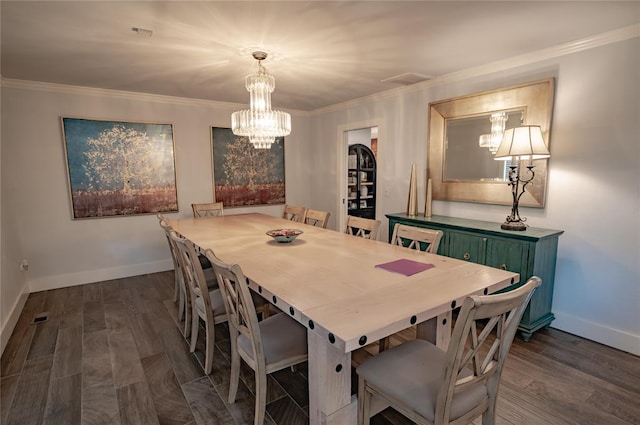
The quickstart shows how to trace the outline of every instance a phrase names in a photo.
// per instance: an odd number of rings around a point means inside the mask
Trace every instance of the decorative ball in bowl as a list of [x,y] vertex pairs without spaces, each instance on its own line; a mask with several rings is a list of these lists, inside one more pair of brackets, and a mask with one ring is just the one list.
[[277,242],[282,243],[291,243],[298,236],[304,232],[297,229],[274,229],[265,233],[274,238]]

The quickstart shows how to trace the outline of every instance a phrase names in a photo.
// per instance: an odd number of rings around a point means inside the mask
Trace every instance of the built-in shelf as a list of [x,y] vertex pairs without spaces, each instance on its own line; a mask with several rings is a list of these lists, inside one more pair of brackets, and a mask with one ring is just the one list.
[[349,145],[348,160],[347,191],[348,213],[349,215],[375,219],[376,199],[376,160],[374,155],[370,148],[361,144]]

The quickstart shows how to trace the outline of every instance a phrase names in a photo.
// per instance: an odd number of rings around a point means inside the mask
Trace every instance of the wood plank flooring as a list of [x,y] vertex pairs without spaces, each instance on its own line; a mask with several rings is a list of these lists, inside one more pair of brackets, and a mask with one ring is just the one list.
[[[172,300],[173,272],[164,272],[31,294],[0,361],[0,425],[91,425],[95,424],[114,425],[193,425],[253,425],[254,383],[252,370],[244,366],[237,398],[233,406],[227,403],[229,376],[229,342],[226,324],[217,327],[213,372],[209,376],[203,373],[204,348],[202,332],[195,354],[191,354],[176,322],[177,309]],[[497,425],[639,425],[640,419],[640,358],[554,329],[538,331],[527,344],[516,337],[504,369],[497,409]],[[303,425],[308,423],[308,385],[306,364],[293,371],[288,369],[273,374],[269,380],[266,425]],[[411,423],[390,408],[372,419],[372,425],[401,425]],[[410,329],[391,338],[392,346],[414,337]],[[373,345],[353,356],[357,362],[375,354]],[[49,312],[48,321],[31,324],[35,314]]]

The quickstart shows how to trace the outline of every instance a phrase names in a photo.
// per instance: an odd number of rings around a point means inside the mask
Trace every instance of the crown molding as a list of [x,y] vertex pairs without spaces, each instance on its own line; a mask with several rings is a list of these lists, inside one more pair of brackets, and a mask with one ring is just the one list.
[[363,104],[395,97],[401,95],[420,91],[426,88],[444,85],[465,80],[472,78],[536,63],[571,54],[635,38],[640,37],[640,23],[573,41],[506,59],[435,77],[429,80],[411,85],[396,88],[344,102],[317,109],[312,111],[313,115],[338,111],[355,107]]
[[[29,90],[86,96],[107,97],[117,99],[122,99],[169,104],[174,105],[195,106],[208,108],[225,109],[231,112],[241,109],[246,109],[246,104],[241,104],[226,102],[170,96],[128,91],[78,86],[46,82],[13,79],[2,77],[0,81],[1,87]],[[306,111],[292,110],[286,110],[293,115],[304,116],[310,116],[310,112]]]

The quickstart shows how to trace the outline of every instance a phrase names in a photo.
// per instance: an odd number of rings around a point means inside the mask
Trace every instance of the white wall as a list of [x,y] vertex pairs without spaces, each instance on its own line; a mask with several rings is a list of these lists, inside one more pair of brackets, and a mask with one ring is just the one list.
[[371,141],[372,137],[371,134],[372,132],[370,128],[361,128],[363,129],[350,130],[347,134],[348,145],[361,144],[371,148]]
[[[313,134],[325,143],[315,143],[314,191],[318,205],[337,214],[337,191],[328,190],[326,182],[337,181],[338,152],[329,141],[336,138],[335,129],[360,121],[374,121],[379,127],[378,193],[389,193],[379,198],[378,215],[385,226],[388,222],[384,214],[405,211],[411,163],[419,164],[419,208],[424,209],[427,148],[427,115],[429,102],[552,77],[556,77],[556,90],[551,139],[551,153],[547,205],[544,209],[520,208],[531,226],[565,230],[559,245],[553,309],[556,319],[551,326],[640,355],[640,81],[640,40],[635,38],[537,63],[416,90],[378,96],[367,102],[356,102],[351,106],[329,108],[313,118]],[[477,204],[433,201],[433,213],[502,223],[508,212],[509,207]]]
[[[4,164],[8,157],[8,141],[10,137],[6,134],[7,126],[3,125],[1,129],[0,181],[0,237],[1,241],[0,248],[0,337],[0,352],[2,352],[18,319],[18,314],[11,314],[22,310],[28,294],[25,274],[18,271],[20,262],[23,257],[23,250],[17,229],[14,223],[17,212],[12,208],[5,211],[5,207],[11,202],[8,195],[17,185],[17,180],[7,178],[8,169]],[[3,112],[8,109],[4,105],[4,97],[2,97],[0,108]],[[0,94],[4,94],[3,90]]]
[[[165,239],[159,228],[155,215],[78,220],[72,221],[60,119],[61,116],[136,121],[166,122],[174,124],[179,216],[191,216],[191,202],[209,202],[213,200],[210,126],[230,127],[230,114],[243,106],[95,90],[4,80],[2,90],[2,248],[3,260],[1,292],[3,326],[15,317],[12,313],[21,310],[21,293],[31,292],[169,269],[172,265]],[[310,175],[307,150],[302,141],[309,140],[309,117],[295,112],[292,117],[293,132],[285,141],[287,203],[309,204],[310,194],[308,183]],[[257,210],[280,216],[283,206],[224,210],[228,214]],[[19,273],[18,266],[21,258],[29,259],[29,272]]]

